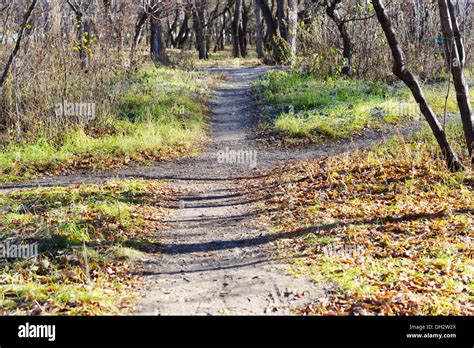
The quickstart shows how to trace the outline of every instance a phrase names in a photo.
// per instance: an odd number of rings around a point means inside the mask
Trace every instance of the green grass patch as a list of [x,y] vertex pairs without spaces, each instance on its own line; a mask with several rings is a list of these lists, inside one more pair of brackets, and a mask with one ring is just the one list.
[[5,245],[37,245],[38,255],[34,258],[1,258],[0,263],[0,314],[5,315],[9,314],[48,315],[53,314],[74,315],[114,314],[127,310],[136,295],[138,279],[131,275],[131,269],[137,257],[155,249],[158,242],[155,236],[156,231],[164,226],[162,221],[168,213],[161,202],[166,194],[164,185],[151,181],[134,180],[130,181],[111,181],[105,184],[83,185],[71,188],[46,188],[30,190],[22,190],[0,194],[0,244]]
[[[367,128],[380,128],[393,124],[401,124],[420,119],[420,112],[408,89],[400,85],[390,86],[378,82],[340,78],[330,78],[323,80],[310,76],[303,76],[293,72],[279,71],[272,71],[256,82],[255,86],[259,103],[270,106],[263,127],[275,130],[289,138],[298,138],[316,142],[323,140],[334,140],[343,139],[358,133]],[[444,97],[446,86],[440,85],[426,85],[424,89],[428,100],[437,114],[441,115],[444,110]],[[451,93],[447,105],[447,111],[451,113],[457,113],[455,93]]]
[[144,67],[114,87],[121,96],[121,101],[117,106],[115,115],[110,116],[98,115],[102,129],[108,130],[102,134],[92,133],[81,127],[76,127],[68,131],[55,141],[44,137],[31,142],[13,143],[0,148],[0,182],[28,179],[43,173],[57,173],[75,168],[93,168],[102,169],[126,165],[131,162],[140,163],[148,163],[153,161],[195,155],[205,137],[208,123],[206,102],[209,89],[216,80],[212,76],[202,73],[184,71],[165,68]]

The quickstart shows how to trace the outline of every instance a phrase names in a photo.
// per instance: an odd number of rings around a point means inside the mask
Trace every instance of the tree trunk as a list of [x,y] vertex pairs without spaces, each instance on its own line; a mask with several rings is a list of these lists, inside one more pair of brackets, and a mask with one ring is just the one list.
[[461,116],[465,138],[470,159],[471,165],[474,165],[473,149],[474,137],[472,112],[469,98],[468,85],[465,79],[463,72],[464,46],[461,37],[455,37],[455,30],[452,29],[458,27],[454,11],[448,10],[448,2],[452,8],[451,0],[438,0],[439,11],[440,13],[442,30],[444,35],[446,46],[446,55],[450,66],[456,93],[457,101]]
[[278,26],[280,34],[280,35],[284,40],[288,41],[288,29],[286,16],[285,11],[285,0],[277,0],[277,8]]
[[15,46],[9,57],[2,74],[0,78],[0,87],[1,89],[6,80],[8,73],[13,62],[20,49],[22,39],[24,34],[25,28],[37,3],[37,0],[33,0],[23,18],[20,30],[18,34]]
[[204,29],[204,17],[203,12],[198,9],[193,12],[193,23],[195,34],[196,39],[196,43],[199,54],[199,59],[207,59],[208,57],[207,48],[206,37]]
[[222,19],[217,21],[216,28],[217,37],[215,45],[214,52],[221,51],[225,50],[225,40],[226,24],[226,20],[227,16],[225,11],[222,15]]
[[189,14],[186,10],[185,15],[183,21],[176,40],[177,42],[177,46],[179,49],[183,49],[187,39],[189,35]]
[[276,34],[277,30],[277,24],[272,15],[272,13],[268,5],[268,4],[267,0],[255,0],[258,5],[260,8],[266,24],[267,28],[267,34],[270,39],[273,43],[274,41],[274,35]]
[[239,29],[239,41],[241,56],[246,58],[247,54],[247,43],[248,45],[247,36],[248,29],[249,15],[248,11],[249,12],[248,8],[245,3],[245,0],[242,0],[242,18],[241,25]]
[[163,34],[160,16],[160,12],[154,12],[150,17],[150,50],[152,61],[156,64],[162,64],[166,65],[169,64],[169,60],[166,54],[166,49],[163,38]]
[[336,9],[341,0],[332,0],[334,1],[326,6],[326,12],[329,17],[333,20],[337,27],[341,37],[343,45],[343,58],[344,60],[342,70],[342,74],[346,76],[351,76],[351,70],[352,48],[352,43],[345,23]]
[[255,22],[255,30],[256,50],[258,58],[263,58],[264,56],[264,51],[263,32],[261,20],[261,10],[259,6],[255,0],[254,2],[254,6]]
[[277,43],[275,39],[275,35],[277,35],[277,30],[278,26],[277,23],[273,17],[272,12],[269,7],[267,0],[255,0],[259,6],[262,12],[267,28],[267,35],[270,40],[272,48],[274,58],[277,62],[281,60],[280,51]]
[[172,23],[171,24],[168,17],[167,22],[168,31],[166,39],[166,46],[168,47],[172,46],[174,48],[178,47],[177,46],[177,36],[176,31],[180,14],[178,10],[175,15],[175,17]]
[[220,35],[219,44],[219,48],[221,51],[225,50],[226,33],[227,27],[227,16],[225,12],[223,15],[222,23],[222,27]]
[[242,7],[242,0],[235,0],[235,5],[234,16],[232,26],[233,51],[233,54],[234,58],[238,58],[241,56],[240,45],[240,36],[239,29],[241,21]]
[[450,146],[445,133],[435,115],[426,100],[419,84],[415,76],[407,69],[404,54],[398,42],[390,20],[387,15],[383,4],[381,0],[371,0],[379,22],[383,30],[391,50],[393,59],[393,73],[398,77],[409,87],[415,100],[419,104],[420,110],[428,122],[445,158],[448,168],[452,171],[460,171],[463,167],[456,155]]
[[81,61],[81,66],[83,70],[87,72],[90,68],[90,48],[92,36],[91,33],[90,24],[88,20],[83,20],[81,17],[81,22],[82,34],[79,39],[81,43],[80,55]]
[[297,41],[298,19],[298,5],[297,0],[288,0],[289,12],[289,23],[288,42],[290,47],[291,55],[291,66],[295,63],[297,48]]
[[135,55],[136,49],[140,41],[142,34],[143,29],[145,25],[147,18],[147,14],[145,11],[141,13],[140,12],[137,22],[135,26],[135,32],[132,44],[130,55],[130,61],[132,65],[134,64],[135,60]]
[[84,19],[84,15],[81,9],[76,6],[68,0],[67,2],[74,13],[76,17],[77,25],[76,23],[77,31],[77,38],[79,45],[79,56],[81,63],[81,67],[84,71],[88,71],[90,66],[90,56],[86,45],[90,43],[91,37],[90,26],[88,21]]
[[461,33],[460,32],[457,20],[455,14],[455,9],[453,5],[451,0],[447,2],[448,6],[451,20],[453,31],[459,57],[462,67],[464,67],[465,63],[465,53],[464,46]]

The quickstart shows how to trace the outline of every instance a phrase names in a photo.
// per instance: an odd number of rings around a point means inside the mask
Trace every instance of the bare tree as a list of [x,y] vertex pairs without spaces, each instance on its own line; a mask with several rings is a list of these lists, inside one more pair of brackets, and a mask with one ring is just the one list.
[[33,11],[37,3],[37,0],[33,0],[28,8],[28,9],[23,18],[19,32],[16,41],[15,46],[8,59],[2,74],[0,78],[0,89],[4,84],[5,82],[12,64],[20,49],[22,40],[24,35],[26,26],[30,19]]
[[179,31],[176,39],[177,43],[177,47],[181,49],[183,48],[186,42],[189,37],[190,31],[189,22],[190,18],[189,11],[188,9],[185,9],[184,13],[184,17]]
[[235,1],[235,5],[234,16],[232,25],[233,47],[233,55],[236,59],[237,58],[241,56],[240,44],[239,39],[240,35],[239,34],[239,28],[241,23],[242,11],[242,0],[237,0]]
[[207,0],[195,0],[193,8],[193,25],[195,33],[196,39],[196,43],[199,54],[199,59],[208,59],[208,54],[207,31],[206,19],[207,11]]
[[254,2],[255,27],[256,50],[258,58],[263,58],[264,56],[264,49],[263,34],[263,30],[261,20],[261,10],[259,5],[258,5],[256,0]]
[[277,0],[277,9],[278,27],[280,35],[284,40],[288,40],[288,28],[286,15],[285,6],[285,0]]
[[467,147],[471,160],[471,165],[474,165],[473,149],[474,139],[472,111],[469,98],[468,85],[463,73],[464,61],[464,47],[462,39],[460,35],[453,5],[451,0],[438,0],[439,11],[440,13],[442,30],[445,38],[446,55],[450,66],[454,84],[456,91],[456,96],[461,116]]
[[84,71],[88,71],[90,67],[90,47],[92,40],[91,26],[90,19],[86,17],[86,13],[92,3],[92,0],[86,1],[79,1],[79,3],[73,0],[67,0],[68,4],[76,16],[76,20],[78,48],[79,55],[81,62],[81,66]]
[[147,10],[143,10],[139,13],[137,21],[135,25],[135,31],[132,43],[130,55],[130,60],[132,64],[134,63],[135,59],[135,55],[136,49],[140,41],[142,35],[143,29],[145,26],[148,16]]
[[333,20],[337,27],[341,37],[343,45],[343,58],[344,60],[342,70],[342,74],[347,76],[351,75],[352,46],[351,39],[347,27],[346,21],[342,18],[337,9],[342,0],[334,0],[327,2],[323,5],[325,6],[327,15]]
[[161,12],[158,7],[158,3],[154,3],[149,7],[150,19],[150,52],[152,60],[155,64],[169,64],[169,59],[166,54],[166,48],[163,37],[163,33],[161,21]]
[[291,64],[294,64],[296,58],[297,48],[297,41],[298,19],[298,4],[297,0],[288,0],[289,14],[289,25],[288,40],[290,48],[291,54]]
[[239,43],[241,56],[245,58],[247,55],[247,43],[248,45],[247,36],[249,20],[249,9],[247,5],[245,0],[242,0],[242,17],[241,24],[239,28]]
[[463,167],[450,145],[445,133],[440,124],[433,111],[426,100],[417,79],[407,68],[406,63],[405,56],[396,37],[391,21],[387,15],[383,4],[381,0],[371,0],[379,22],[384,32],[386,38],[390,47],[393,59],[393,73],[407,85],[416,101],[419,104],[420,110],[426,119],[442,151],[449,169],[453,171],[460,171]]
[[266,24],[267,30],[267,34],[270,40],[273,52],[274,59],[277,61],[280,61],[281,57],[280,57],[278,45],[276,41],[277,30],[278,28],[278,24],[274,17],[270,8],[267,0],[255,0],[262,12],[263,17]]

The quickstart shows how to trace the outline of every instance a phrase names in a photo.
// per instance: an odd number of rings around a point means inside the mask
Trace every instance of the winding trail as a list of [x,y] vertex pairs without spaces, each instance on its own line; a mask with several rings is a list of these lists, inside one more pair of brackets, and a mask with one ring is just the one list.
[[[257,114],[257,108],[252,96],[251,83],[255,78],[269,69],[264,67],[212,69],[220,73],[227,73],[229,78],[215,93],[211,106],[213,113],[210,140],[206,150],[200,157],[146,167],[137,167],[99,173],[81,174],[40,179],[27,183],[0,187],[0,191],[40,186],[63,186],[81,183],[93,183],[105,181],[111,178],[169,179],[179,194],[170,198],[174,203],[174,208],[166,229],[157,236],[161,243],[156,253],[148,254],[142,274],[146,283],[135,313],[149,315],[161,315],[270,314],[289,314],[294,309],[324,295],[324,289],[304,278],[296,278],[285,274],[288,265],[274,253],[274,236],[267,226],[258,223],[258,202],[254,202],[245,191],[242,179],[256,177],[280,164],[344,152],[366,147],[383,139],[384,133],[370,131],[360,138],[328,145],[314,145],[306,148],[288,149],[273,148],[269,145],[254,138],[251,131]],[[247,163],[220,163],[217,158],[218,152],[227,150],[256,150],[256,168]]]
[[[366,148],[384,140],[386,136],[392,136],[395,129],[388,129],[384,132],[375,130],[366,130],[362,136],[328,144],[317,144],[304,147],[290,148],[275,147],[253,137],[251,130],[257,118],[258,111],[252,96],[251,84],[254,79],[272,69],[268,67],[250,67],[248,68],[212,68],[208,70],[212,72],[229,74],[229,79],[222,87],[214,92],[214,98],[210,105],[213,112],[211,123],[211,140],[207,147],[207,151],[197,158],[188,158],[177,161],[163,162],[150,166],[135,166],[118,169],[102,171],[83,171],[79,170],[72,174],[47,177],[40,177],[24,183],[0,184],[0,191],[4,191],[25,188],[65,186],[88,183],[98,183],[113,179],[139,178],[144,179],[159,179],[179,181],[202,180],[221,181],[248,178],[254,178],[258,173],[273,169],[276,165],[282,165],[287,162],[312,159],[322,156],[326,156],[353,151],[358,148]],[[216,158],[217,151],[225,150],[226,146],[230,148],[249,149],[257,150],[257,170],[248,171],[248,166],[227,166],[218,165]],[[397,128],[400,133],[407,134],[421,128],[422,122]]]
[[158,237],[162,245],[159,251],[160,256],[149,260],[146,274],[147,288],[138,309],[138,314],[190,314],[194,315],[290,313],[291,309],[319,295],[321,290],[309,281],[285,275],[286,266],[271,255],[272,243],[271,232],[263,226],[256,225],[256,204],[249,199],[243,190],[240,178],[258,176],[257,168],[251,168],[250,161],[246,163],[219,163],[216,156],[219,151],[231,150],[256,151],[258,168],[261,164],[261,153],[267,153],[263,159],[266,164],[277,159],[268,159],[272,152],[262,150],[260,145],[250,136],[255,112],[255,107],[250,91],[251,81],[265,69],[231,69],[226,71],[229,75],[229,79],[222,88],[216,91],[212,105],[213,115],[211,141],[205,154],[201,158],[183,163],[181,175],[187,179],[178,181],[176,185],[182,194],[177,200],[177,208],[168,228]]
[[[279,164],[352,150],[356,147],[365,147],[384,137],[379,133],[367,134],[355,142],[342,142],[332,145],[313,146],[302,149],[280,149],[259,141],[252,136],[252,128],[258,111],[252,96],[251,82],[269,68],[234,68],[230,69],[215,69],[220,73],[228,73],[229,79],[215,94],[211,107],[213,111],[211,141],[205,153],[200,158],[183,161],[169,173],[181,194],[176,200],[176,210],[169,226],[158,238],[162,244],[157,257],[149,258],[146,273],[146,287],[138,307],[138,314],[157,315],[276,314],[289,314],[295,309],[325,295],[323,286],[315,284],[303,277],[297,278],[286,274],[288,263],[280,259],[275,252],[275,236],[268,227],[258,223],[259,210],[256,203],[251,200],[244,188],[243,178],[254,178]],[[218,152],[227,150],[256,151],[257,165],[254,169],[248,163],[218,163]]]

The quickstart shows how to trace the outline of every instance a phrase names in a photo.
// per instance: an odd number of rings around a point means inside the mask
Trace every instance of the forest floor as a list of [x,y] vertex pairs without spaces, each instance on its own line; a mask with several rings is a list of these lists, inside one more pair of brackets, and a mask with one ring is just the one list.
[[[261,188],[248,185],[251,180],[267,177],[269,171],[284,164],[290,166],[292,162],[325,157],[365,149],[394,133],[394,128],[383,131],[370,130],[358,136],[328,144],[317,144],[287,148],[279,147],[254,133],[259,111],[252,94],[252,81],[270,69],[265,67],[239,67],[235,68],[210,68],[213,72],[226,74],[228,78],[215,92],[210,105],[212,112],[210,138],[204,152],[198,157],[144,167],[134,167],[92,174],[83,173],[47,178],[40,178],[27,183],[1,186],[0,190],[9,191],[21,188],[68,186],[87,183],[98,184],[113,178],[122,179],[164,180],[171,193],[166,198],[170,203],[170,212],[163,221],[164,227],[156,230],[156,247],[142,255],[140,266],[133,272],[144,281],[135,313],[148,315],[165,314],[287,314],[326,296],[325,283],[316,283],[303,276],[296,278],[288,273],[288,260],[283,258],[277,247],[278,239],[286,237],[275,233],[265,217],[276,212],[267,209],[262,195],[272,195],[272,191],[255,193]],[[232,156],[228,156],[231,150],[249,155],[240,163],[234,163]],[[421,128],[419,123],[397,128],[399,133],[409,133]]]
[[[269,68],[218,68],[213,71],[227,74],[229,78],[216,93],[210,108],[213,112],[212,121],[211,141],[205,153],[199,157],[174,166],[168,176],[174,180],[179,193],[175,198],[177,207],[167,229],[161,233],[159,238],[161,246],[158,250],[158,256],[150,258],[146,268],[147,288],[139,305],[139,314],[278,314],[287,314],[315,299],[325,297],[325,289],[304,277],[296,278],[288,274],[288,261],[281,258],[276,249],[276,241],[284,236],[275,235],[263,217],[270,213],[259,199],[254,199],[255,192],[246,185],[248,180],[265,176],[266,171],[284,163],[338,153],[368,146],[383,137],[382,133],[366,134],[358,139],[331,145],[317,145],[287,149],[278,148],[256,136],[253,131],[258,113],[252,93],[251,83]],[[227,149],[237,151],[254,151],[256,162],[234,163],[218,163],[218,153]]]
[[[303,277],[298,279],[286,274],[287,263],[279,259],[274,249],[276,236],[258,217],[266,213],[251,197],[252,193],[246,189],[244,180],[259,177],[278,164],[364,148],[382,138],[383,134],[379,132],[370,133],[358,138],[329,145],[317,145],[289,149],[275,148],[269,143],[259,140],[252,131],[258,112],[251,90],[252,81],[269,69],[264,67],[242,68],[216,68],[211,71],[228,75],[228,80],[217,90],[211,103],[212,114],[210,140],[206,150],[200,157],[173,162],[167,162],[149,167],[138,167],[98,173],[79,173],[71,175],[37,179],[27,183],[2,186],[2,191],[23,188],[69,186],[77,184],[97,184],[112,178],[129,179],[169,180],[176,196],[168,197],[174,204],[169,220],[165,222],[166,228],[158,232],[159,247],[144,258],[146,266],[138,274],[144,274],[146,284],[137,311],[141,314],[204,314],[287,313],[313,299],[324,296],[323,289]],[[218,163],[218,152],[227,150],[253,151],[244,163]]]

